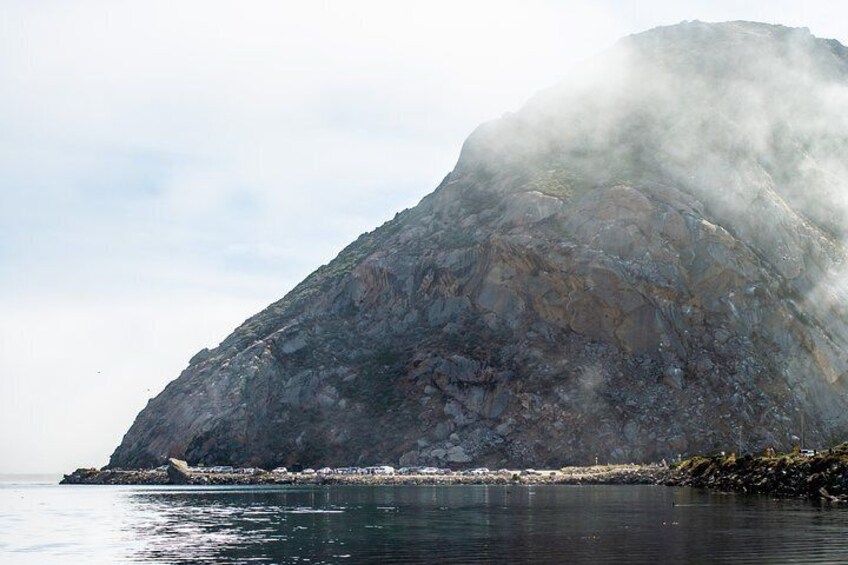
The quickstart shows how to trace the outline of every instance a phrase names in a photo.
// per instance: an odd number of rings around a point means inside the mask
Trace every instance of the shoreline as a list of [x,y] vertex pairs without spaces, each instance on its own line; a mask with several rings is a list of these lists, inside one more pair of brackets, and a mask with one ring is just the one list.
[[848,442],[811,456],[798,453],[756,456],[748,455],[738,457],[734,455],[706,457],[694,457],[684,461],[670,473],[665,483],[669,486],[685,486],[705,489],[710,491],[767,495],[776,498],[803,498],[841,503],[848,502]]
[[584,467],[568,467],[557,470],[541,470],[530,473],[519,470],[470,474],[459,472],[443,474],[391,474],[287,473],[283,474],[261,471],[250,474],[236,473],[209,473],[186,471],[177,474],[172,463],[167,470],[155,469],[144,470],[78,469],[61,480],[60,484],[67,485],[291,485],[372,485],[376,486],[409,485],[539,485],[549,484],[570,485],[597,484],[662,484],[670,469],[659,465],[604,465]]
[[165,468],[132,470],[81,468],[64,477],[59,483],[66,485],[221,485],[342,485],[381,486],[404,485],[624,485],[633,484],[699,488],[715,492],[768,495],[777,498],[804,498],[837,503],[848,502],[848,443],[811,455],[798,453],[761,455],[692,457],[670,467],[658,464],[632,464],[567,467],[555,470],[442,471],[438,474],[408,473],[370,474],[273,472],[257,469],[250,472],[205,472],[190,468],[185,462],[173,458]]

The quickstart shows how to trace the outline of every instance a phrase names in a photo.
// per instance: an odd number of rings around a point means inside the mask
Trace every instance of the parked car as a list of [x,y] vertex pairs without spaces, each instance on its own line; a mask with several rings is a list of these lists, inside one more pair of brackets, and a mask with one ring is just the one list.
[[339,468],[336,468],[335,471],[336,474],[347,475],[359,474],[359,469],[356,467],[343,467]]
[[368,467],[366,470],[368,474],[381,475],[395,475],[395,468],[391,466],[385,465],[381,465],[377,466]]
[[418,466],[412,466],[408,467],[402,467],[396,470],[396,474],[411,475],[420,474],[422,467]]
[[277,467],[272,470],[273,475],[274,474],[287,474],[288,472],[287,468],[285,467]]

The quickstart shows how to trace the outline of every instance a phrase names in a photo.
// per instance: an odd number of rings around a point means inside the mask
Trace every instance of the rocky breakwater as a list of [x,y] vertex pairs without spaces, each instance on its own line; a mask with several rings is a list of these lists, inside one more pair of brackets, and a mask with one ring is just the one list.
[[557,470],[506,470],[479,472],[449,472],[442,474],[423,474],[419,473],[354,475],[338,473],[276,473],[258,469],[251,472],[209,473],[192,471],[180,460],[172,460],[167,469],[122,470],[82,468],[64,477],[60,484],[87,485],[325,485],[544,485],[635,484],[661,484],[668,479],[668,468],[660,465],[604,465],[584,467],[568,467]]
[[64,476],[59,484],[66,485],[154,485],[171,484],[165,470],[153,469],[131,470],[113,469],[80,468]]
[[183,460],[169,458],[168,464],[152,469],[112,469],[80,468],[73,472],[64,476],[60,483],[66,485],[236,485],[288,483],[293,482],[290,477],[273,474],[261,469],[240,469],[225,473],[203,472],[191,467]]
[[575,485],[607,484],[611,485],[642,484],[663,484],[669,469],[659,465],[602,465],[585,467],[568,467],[557,470],[503,470],[481,473],[456,472],[443,475],[424,475],[420,474],[375,476],[339,475],[327,475],[319,479],[322,484],[344,484],[415,485]]
[[848,503],[848,443],[809,457],[799,453],[770,456],[735,456],[697,457],[684,461],[669,474],[663,484],[671,486],[690,486],[725,492],[764,494],[780,498],[803,497]]

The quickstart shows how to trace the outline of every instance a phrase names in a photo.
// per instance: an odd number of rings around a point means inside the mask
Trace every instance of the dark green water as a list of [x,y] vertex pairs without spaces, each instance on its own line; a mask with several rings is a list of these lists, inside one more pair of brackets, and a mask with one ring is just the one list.
[[412,487],[216,488],[86,487],[0,484],[0,563],[493,563],[508,562],[557,563],[848,562],[848,509],[801,501],[776,501],[763,497],[718,495],[685,489],[640,486],[550,487],[488,487],[482,486]]

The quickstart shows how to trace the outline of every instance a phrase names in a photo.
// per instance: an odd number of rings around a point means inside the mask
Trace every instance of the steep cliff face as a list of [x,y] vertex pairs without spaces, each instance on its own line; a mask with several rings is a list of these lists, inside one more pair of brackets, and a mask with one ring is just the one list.
[[593,460],[642,460],[735,447],[740,437],[747,448],[789,447],[804,415],[808,443],[829,441],[848,430],[848,361],[843,268],[848,186],[848,50],[837,42],[814,38],[809,31],[742,22],[710,24],[696,22],[658,29],[624,39],[610,51],[573,72],[566,82],[536,96],[522,110],[481,127],[467,140],[455,170],[417,206],[357,240],[281,300],[245,322],[216,348],[196,354],[188,368],[142,411],[111,458],[112,467],[152,466],[173,455],[193,462],[274,465],[299,461],[314,465],[377,462],[417,464],[559,465]]

